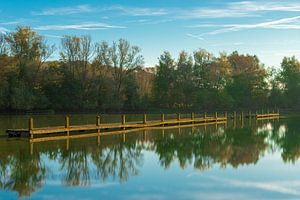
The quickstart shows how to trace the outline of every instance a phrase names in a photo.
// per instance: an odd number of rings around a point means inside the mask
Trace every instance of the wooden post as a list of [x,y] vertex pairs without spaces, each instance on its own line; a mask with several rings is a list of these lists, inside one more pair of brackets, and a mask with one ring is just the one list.
[[34,126],[33,125],[33,119],[31,116],[28,121],[28,128],[29,134],[31,138],[32,139],[33,139],[33,135],[32,131]]
[[143,141],[146,141],[147,139],[147,134],[146,130],[143,130]]
[[226,121],[228,116],[226,115],[228,115],[227,110],[224,114],[224,116],[226,119]]
[[33,155],[33,144],[34,146],[33,142],[30,142],[30,154]]
[[164,114],[162,112],[161,117],[161,122],[164,122]]
[[243,119],[244,115],[243,110],[241,113],[241,119]]
[[69,137],[66,141],[66,149],[69,150],[69,149],[70,143],[69,145],[70,142]]
[[165,121],[164,117],[164,113],[161,113],[161,118],[162,126],[164,126],[164,121]]
[[100,136],[100,126],[101,120],[100,122],[100,118],[99,114],[96,118],[96,125],[98,128],[98,136]]
[[96,118],[96,125],[99,126],[100,126],[101,121],[100,120],[100,116],[99,114]]
[[67,134],[69,137],[69,133],[70,121],[69,116],[65,116],[65,127],[67,130]]
[[195,116],[193,111],[191,114],[191,119],[193,124],[194,122]]
[[218,114],[219,113],[215,112],[215,121],[218,122]]
[[177,121],[180,121],[180,113],[178,113],[177,116]]
[[145,113],[143,116],[143,123],[146,124],[147,122],[147,115]]
[[207,115],[206,112],[204,112],[204,120],[206,123],[206,119]]
[[123,128],[125,131],[126,118],[126,117],[123,113],[122,118],[122,125],[124,125]]

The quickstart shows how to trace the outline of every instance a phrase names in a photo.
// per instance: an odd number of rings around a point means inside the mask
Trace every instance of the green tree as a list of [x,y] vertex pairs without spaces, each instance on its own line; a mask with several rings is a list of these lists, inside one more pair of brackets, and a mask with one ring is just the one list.
[[167,108],[172,108],[174,104],[174,96],[172,96],[172,93],[175,87],[175,69],[176,65],[174,60],[169,52],[165,52],[160,56],[159,61],[159,63],[157,67],[157,72],[156,76],[154,80],[154,85],[153,90],[155,100],[155,104],[160,107]]
[[286,102],[289,107],[299,107],[300,105],[300,95],[299,97],[300,89],[300,62],[294,57],[289,58],[285,57],[282,62],[281,65],[281,74],[280,72],[281,77],[281,81],[283,85]]
[[119,108],[123,106],[124,99],[126,98],[125,93],[125,80],[134,72],[142,67],[144,63],[143,57],[140,53],[141,49],[137,46],[133,46],[127,41],[121,38],[118,42],[114,42],[110,47],[107,42],[103,42],[97,45],[95,63],[100,67],[105,66],[110,69],[111,75],[113,82],[113,87],[110,88],[110,90],[114,95],[112,101],[115,101],[115,107],[119,107]]
[[267,104],[268,91],[267,76],[268,75],[266,70],[257,57],[258,56],[245,55],[241,55],[237,52],[233,52],[228,58],[232,68],[232,82],[228,85],[227,89],[228,93],[232,96],[237,107],[242,108],[261,107]]
[[186,52],[182,51],[179,55],[176,72],[176,84],[175,89],[176,87],[176,94],[173,96],[176,100],[176,102],[180,108],[189,108],[193,105],[195,97],[195,90],[193,82],[194,81],[193,70],[193,59],[191,55],[190,55]]
[[6,41],[9,49],[10,55],[14,60],[13,64],[16,68],[13,74],[10,75],[9,84],[9,107],[12,109],[29,109],[38,108],[45,105],[43,102],[44,97],[39,83],[41,78],[40,73],[45,62],[50,57],[54,50],[54,46],[49,46],[47,44],[42,36],[33,31],[28,27],[18,27],[15,32],[10,33],[5,36]]

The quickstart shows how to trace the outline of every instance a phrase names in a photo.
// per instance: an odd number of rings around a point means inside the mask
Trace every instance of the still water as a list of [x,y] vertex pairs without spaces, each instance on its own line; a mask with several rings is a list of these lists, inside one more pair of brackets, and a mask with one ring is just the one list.
[[[227,125],[220,125],[198,126],[186,128],[162,130],[151,130],[128,133],[125,138],[121,135],[101,137],[101,141],[99,145],[96,138],[90,138],[34,143],[31,153],[29,141],[25,138],[6,138],[5,133],[6,128],[26,127],[27,121],[27,116],[0,116],[0,199],[78,199],[173,199],[300,199],[300,118],[263,121],[247,120],[234,122],[230,120]],[[35,121],[39,126],[56,125],[63,121],[63,116],[54,115],[52,116],[39,116]],[[96,119],[89,115],[79,115],[72,118],[74,123],[79,124],[93,123]],[[106,117],[107,121],[118,121],[119,117],[115,116]],[[132,120],[137,117],[131,116]]]

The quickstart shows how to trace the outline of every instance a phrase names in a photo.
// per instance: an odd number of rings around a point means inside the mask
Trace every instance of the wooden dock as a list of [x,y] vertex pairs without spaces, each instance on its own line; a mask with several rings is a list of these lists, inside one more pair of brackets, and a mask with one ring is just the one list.
[[[76,125],[70,125],[70,117],[68,116],[65,117],[65,122],[64,126],[44,127],[39,128],[35,128],[34,125],[33,118],[29,118],[28,123],[28,129],[9,129],[5,132],[9,135],[7,136],[13,137],[28,136],[32,139],[35,137],[52,134],[58,137],[81,137],[79,136],[88,132],[91,132],[97,135],[107,135],[107,132],[117,131],[120,130],[125,131],[125,130],[129,131],[135,129],[141,129],[157,127],[171,127],[180,125],[207,124],[217,124],[221,122],[226,122],[228,117],[236,119],[247,117],[242,111],[239,118],[236,112],[233,113],[232,116],[228,116],[226,112],[220,116],[217,112],[212,116],[208,116],[204,112],[201,117],[196,118],[193,112],[189,118],[181,118],[181,114],[177,114],[176,119],[165,119],[165,115],[161,114],[160,120],[155,120],[147,121],[147,116],[148,115],[144,114],[141,121],[131,122],[126,122],[126,115],[121,115],[121,123],[101,123],[100,116],[96,116],[96,124]],[[252,115],[250,111],[248,117],[252,117],[256,117],[257,120],[261,120],[273,118],[279,118],[279,113],[257,114],[253,114]]]

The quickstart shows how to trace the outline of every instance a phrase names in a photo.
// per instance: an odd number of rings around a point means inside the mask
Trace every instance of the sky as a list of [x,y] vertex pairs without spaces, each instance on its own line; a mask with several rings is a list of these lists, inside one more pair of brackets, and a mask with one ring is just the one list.
[[169,51],[176,59],[180,51],[185,50],[191,53],[198,49],[205,49],[217,56],[222,52],[230,53],[236,50],[241,53],[256,54],[267,67],[279,67],[283,56],[296,56],[299,60],[300,56],[300,1],[274,1],[266,0],[254,1],[184,0],[66,0],[0,0],[0,32],[7,33],[14,30],[18,26],[29,26],[40,34],[44,35],[47,42],[56,44],[56,50],[51,59],[58,59],[61,37],[65,35],[90,35],[95,42],[107,41],[111,43],[121,38],[127,39],[133,45],[139,46],[145,59],[145,67],[153,66],[158,63],[158,58],[165,51]]

